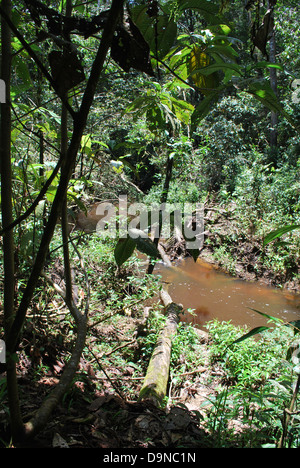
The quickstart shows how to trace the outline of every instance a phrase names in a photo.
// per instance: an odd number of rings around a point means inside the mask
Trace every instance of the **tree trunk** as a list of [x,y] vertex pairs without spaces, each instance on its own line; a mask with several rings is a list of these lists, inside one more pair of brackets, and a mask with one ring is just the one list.
[[182,306],[173,303],[171,298],[165,290],[161,294],[162,303],[164,303],[167,317],[165,325],[159,336],[150,360],[145,378],[140,392],[139,399],[150,399],[156,404],[160,405],[166,395],[169,376],[170,361],[171,357],[172,342],[177,332],[177,327],[179,320],[179,314],[182,310]]
[[[70,261],[68,231],[67,197],[67,191],[66,191],[63,202],[62,209],[61,221],[62,233],[63,249],[64,263],[64,273],[66,289],[66,303],[71,306],[72,302],[72,278]],[[61,119],[61,140],[60,144],[61,148],[61,154],[63,157],[64,162],[63,165],[67,164],[68,136],[68,110],[62,102]],[[71,17],[72,13],[72,0],[67,0],[66,5],[66,17]],[[66,91],[64,98],[64,102],[68,102],[69,97],[69,93]],[[63,50],[67,54],[69,49],[65,46]]]
[[77,336],[72,355],[64,370],[59,382],[52,392],[50,394],[44,401],[39,409],[37,410],[32,419],[25,424],[25,432],[26,438],[31,439],[44,428],[48,421],[51,414],[69,388],[77,370],[80,359],[86,342],[87,324],[87,320],[86,316],[82,316],[81,320],[76,322],[77,328]]
[[[165,178],[164,185],[161,197],[161,208],[167,202],[169,187],[172,177],[172,173],[174,160],[173,157],[168,156],[167,160],[166,169],[166,173]],[[158,246],[160,239],[161,232],[162,228],[162,216],[160,211],[159,216],[159,225],[157,231],[155,235],[154,242],[155,245]],[[152,274],[155,266],[155,264],[150,261],[148,266],[147,273],[148,274]]]
[[[278,121],[278,113],[271,111],[271,118],[270,141],[271,161],[276,167],[277,163],[277,153]],[[269,51],[269,62],[275,64],[276,62],[276,49],[275,30],[275,26],[273,26],[271,33]],[[277,73],[276,68],[270,68],[270,84],[272,89],[277,97],[278,92],[277,87]],[[274,23],[274,5],[269,0],[269,7],[272,12],[273,25]]]
[[[15,269],[14,257],[15,251],[13,233],[13,229],[8,229],[3,236],[3,258],[4,280],[4,324],[6,348],[6,368],[7,388],[11,430],[13,438],[20,437],[23,433],[23,425],[20,411],[18,389],[16,371],[16,361],[14,358],[14,349],[8,345],[8,339],[13,321],[14,317]],[[11,225],[13,218],[12,195],[11,142],[11,119],[10,96],[11,70],[11,32],[6,22],[2,18],[1,25],[2,63],[1,64],[1,78],[6,85],[6,103],[1,104],[1,151],[0,155],[1,167],[1,199],[2,227],[4,229]],[[1,6],[7,15],[11,18],[11,0],[2,0]]]

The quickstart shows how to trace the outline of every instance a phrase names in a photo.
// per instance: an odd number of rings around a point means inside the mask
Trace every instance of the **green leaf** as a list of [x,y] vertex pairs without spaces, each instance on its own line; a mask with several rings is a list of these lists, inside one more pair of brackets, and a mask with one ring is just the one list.
[[163,59],[171,49],[175,42],[177,34],[177,24],[166,14],[159,14],[157,18],[157,24],[156,21],[156,17],[150,17],[147,12],[148,10],[148,5],[141,5],[133,8],[131,11],[132,18],[134,22],[139,29],[148,44],[153,55],[157,56],[159,59]]
[[192,257],[194,261],[195,262],[196,262],[198,258],[200,253],[200,249],[187,249],[187,250],[190,254]]
[[56,123],[60,125],[61,123],[61,117],[57,114],[51,110],[41,107],[40,106],[37,110],[37,112],[38,112],[45,116],[46,120],[47,119],[47,115],[45,114],[48,114],[54,119]]
[[114,251],[114,255],[116,262],[119,267],[127,260],[129,259],[133,252],[135,248],[136,244],[135,240],[130,237],[125,238],[127,239],[120,239],[117,244]]
[[209,55],[202,51],[202,47],[194,46],[191,52],[190,56],[188,60],[188,64],[189,74],[196,85],[201,91],[201,94],[208,95],[217,87],[219,83],[219,79],[217,74],[212,71],[207,74],[201,72],[207,69],[210,65],[211,60]]
[[228,25],[224,24],[220,24],[219,26],[220,30],[224,33],[223,34],[227,36],[231,31],[230,27]]
[[[68,189],[67,193],[68,197],[72,199],[72,201],[74,201],[80,210],[81,210],[86,216],[88,211],[86,206],[82,201],[78,195],[78,193],[74,192],[70,189]],[[72,210],[70,210],[70,214],[72,214]]]
[[85,10],[85,6],[84,3],[79,3],[79,4],[74,6],[73,9],[79,13],[82,14],[84,14]]
[[243,90],[247,93],[253,96],[265,106],[272,111],[279,113],[285,117],[285,118],[298,133],[300,133],[299,125],[297,125],[297,122],[284,110],[279,101],[268,82],[261,80],[250,83],[248,89]]
[[103,146],[103,147],[108,149],[109,148],[107,144],[106,145],[103,141],[97,140],[92,140],[92,143],[97,144],[101,146]]
[[155,244],[153,242],[144,232],[140,230],[135,228],[128,229],[129,236],[125,239],[120,239],[115,247],[114,254],[117,265],[120,266],[127,260],[128,260],[136,248],[141,252],[153,258],[160,258],[160,255]]
[[233,342],[228,346],[239,343],[247,339],[248,339],[253,336],[263,332],[264,331],[269,329],[270,327],[261,326],[253,329],[249,332],[244,335]]
[[146,237],[139,236],[139,237],[135,239],[136,247],[139,251],[143,253],[152,258],[160,258],[160,255],[158,251],[156,246],[150,238]]
[[269,83],[261,81],[255,81],[250,84],[246,92],[250,94],[271,110],[275,112],[284,113],[281,105],[271,87]]
[[270,321],[274,322],[281,325],[285,322],[283,320],[272,316],[257,310],[252,308],[249,309],[252,310],[257,313],[266,318]]
[[230,46],[232,45],[218,45],[212,44],[212,46],[206,47],[205,52],[213,57],[218,56],[224,56],[231,59],[236,59],[239,55],[237,51]]
[[163,129],[165,125],[165,121],[164,116],[162,110],[157,105],[156,107],[150,108],[147,110],[146,115],[147,122],[150,130],[154,132],[158,130],[162,130]]
[[93,137],[89,134],[85,135],[83,135],[81,139],[81,152],[85,153],[87,155],[91,154],[92,138]]
[[189,9],[195,10],[201,14],[204,18],[212,24],[215,24],[219,22],[218,18],[219,10],[219,5],[208,0],[178,0],[178,8],[183,11]]
[[152,95],[148,96],[147,95],[143,95],[143,96],[136,98],[125,110],[122,115],[124,116],[125,115],[129,113],[135,114],[135,117],[138,118],[142,116],[148,109],[151,110],[156,104],[156,97]]
[[274,68],[278,69],[282,71],[284,71],[282,65],[265,61],[262,61],[248,67],[248,71],[255,69],[262,68]]
[[177,46],[173,49],[172,50],[170,54],[170,60],[169,65],[172,70],[184,80],[186,80],[188,75],[188,69],[187,65],[188,59],[191,53],[191,48],[188,44],[188,46],[181,48]]
[[223,70],[223,71],[228,69],[232,71],[236,74],[241,76],[242,74],[240,67],[236,64],[228,62],[216,62],[203,68],[195,69],[191,74],[191,76],[195,74],[200,73],[203,75],[207,76],[217,71]]
[[290,226],[285,226],[271,232],[264,238],[263,245],[264,246],[270,242],[286,233],[290,232],[296,229],[300,229],[300,225],[288,225]]
[[202,101],[195,109],[193,113],[191,118],[192,122],[192,131],[194,131],[201,120],[203,120],[210,110],[212,106],[212,105],[217,99],[219,95],[219,93],[215,91],[216,92],[212,92],[202,100]]
[[188,124],[190,120],[193,110],[194,112],[194,107],[192,104],[188,103],[185,101],[177,99],[171,97],[173,108],[173,110],[178,120],[183,123]]

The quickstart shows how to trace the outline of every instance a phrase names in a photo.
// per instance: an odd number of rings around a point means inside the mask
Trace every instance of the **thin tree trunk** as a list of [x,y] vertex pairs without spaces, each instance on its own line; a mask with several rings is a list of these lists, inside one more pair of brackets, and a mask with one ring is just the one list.
[[[277,151],[278,141],[277,143],[278,135],[278,113],[271,111],[271,118],[270,141],[270,146],[272,162],[276,165],[277,161]],[[274,64],[276,63],[276,47],[275,30],[275,26],[273,26],[271,33],[269,52],[269,61]],[[270,84],[272,89],[277,97],[278,92],[277,85],[277,73],[276,68],[270,68]],[[272,19],[274,24],[274,5],[271,5],[271,2],[269,0],[269,7],[272,11]]]
[[[169,189],[170,182],[172,178],[173,163],[174,161],[173,157],[168,156],[166,168],[166,173],[165,178],[164,185],[161,197],[161,207],[165,206],[164,205],[167,201]],[[155,236],[154,240],[154,244],[158,247],[160,239],[162,227],[162,215],[160,211],[159,216],[159,222],[158,229]],[[147,274],[152,274],[155,266],[155,263],[150,262],[147,269]]]
[[69,388],[77,370],[80,359],[86,342],[87,324],[86,316],[82,316],[79,322],[77,320],[77,336],[72,355],[66,366],[58,384],[50,394],[44,401],[40,408],[36,412],[32,419],[25,424],[26,437],[31,439],[44,428],[48,421],[51,414],[66,392]]
[[[66,288],[66,303],[70,305],[72,304],[72,277],[71,270],[69,249],[68,234],[68,227],[67,204],[67,191],[63,199],[62,211],[62,218],[61,216],[62,224],[61,223],[62,228],[63,252],[64,258],[64,272]],[[68,163],[66,158],[68,147],[68,112],[66,107],[62,103],[61,120],[61,153],[63,156],[64,164]],[[67,0],[66,5],[66,16],[70,17],[72,13],[72,0]],[[64,101],[67,102],[68,100],[68,92],[65,93]],[[64,48],[64,53],[68,53],[67,47]]]
[[[23,425],[20,411],[18,389],[16,374],[16,361],[14,358],[14,349],[9,344],[9,336],[14,317],[15,269],[14,257],[15,253],[13,230],[9,229],[5,233],[3,237],[3,256],[4,278],[4,324],[6,347],[6,361],[7,369],[6,373],[7,381],[8,400],[10,416],[11,431],[13,437],[19,437],[23,431]],[[1,173],[1,199],[2,225],[4,229],[12,223],[13,219],[12,192],[11,145],[11,119],[10,96],[11,68],[11,32],[6,22],[2,18],[1,25],[2,61],[1,68],[1,79],[6,83],[6,103],[1,105]],[[1,6],[7,15],[11,17],[11,0],[2,0]]]

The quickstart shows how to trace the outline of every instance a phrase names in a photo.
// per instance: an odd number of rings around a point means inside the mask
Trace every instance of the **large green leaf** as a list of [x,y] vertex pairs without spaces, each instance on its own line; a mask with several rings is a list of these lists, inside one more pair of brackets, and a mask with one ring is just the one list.
[[192,75],[199,73],[206,76],[210,75],[215,72],[220,71],[222,71],[228,69],[232,70],[234,73],[240,76],[242,75],[241,68],[236,64],[228,62],[219,61],[199,69],[196,68],[191,74]]
[[265,313],[253,308],[250,308],[250,309],[259,314],[270,321],[274,322],[280,325],[281,325],[285,322],[282,319],[275,317]]
[[129,228],[129,234],[131,238],[135,243],[137,249],[141,252],[153,258],[160,258],[160,255],[155,244],[154,243],[142,230],[135,228]]
[[293,225],[285,226],[271,232],[264,238],[263,245],[264,246],[275,239],[282,236],[282,235],[292,231],[296,229],[300,229],[300,225],[295,225],[297,224]]
[[196,107],[193,113],[191,118],[192,124],[192,131],[194,131],[199,123],[201,122],[209,112],[213,104],[217,99],[219,95],[219,92],[215,91],[213,92],[212,92],[202,100],[200,104]]
[[158,59],[163,59],[171,49],[175,42],[177,34],[177,24],[166,14],[159,14],[157,17],[148,15],[148,5],[141,5],[131,9],[131,15],[134,22],[148,44],[153,55],[157,56]]
[[[252,310],[266,318],[278,324],[279,325],[283,325],[290,326],[294,328],[294,334],[297,334],[299,332],[300,324],[300,320],[293,321],[286,323],[282,320],[259,311],[255,309],[250,309]],[[251,337],[270,329],[271,327],[264,326],[260,326],[254,328],[247,333],[233,342],[229,346],[239,343]]]
[[127,107],[123,113],[123,115],[125,115],[129,113],[136,113],[137,117],[140,117],[144,113],[146,112],[148,108],[152,108],[154,103],[155,97],[151,95],[147,96],[148,95],[144,95],[137,98],[128,106]]
[[165,121],[164,115],[162,109],[158,106],[157,105],[150,108],[148,109],[146,113],[146,117],[149,129],[154,133],[158,130],[163,130],[165,125],[166,119]]
[[244,335],[233,342],[230,346],[234,344],[240,343],[241,342],[247,339],[264,331],[269,329],[271,327],[261,326],[253,329]]
[[210,46],[206,47],[205,52],[209,55],[213,57],[217,57],[217,56],[221,57],[225,57],[229,58],[233,60],[237,58],[239,55],[237,51],[230,45],[223,45],[213,44]]
[[268,82],[259,80],[260,81],[255,81],[249,84],[249,88],[245,91],[253,96],[268,108],[272,111],[282,113],[284,113],[281,105],[273,90]]
[[286,119],[297,132],[300,133],[300,129],[297,123],[289,113],[285,111],[277,97],[273,91],[269,83],[265,80],[258,80],[252,81],[252,79],[247,80],[243,80],[239,83],[235,83],[235,86],[245,92],[251,95],[259,101],[270,110],[276,113],[279,113],[286,118]]
[[211,61],[210,56],[203,52],[202,47],[194,46],[190,54],[188,61],[188,66],[189,74],[196,85],[198,87],[202,94],[207,95],[211,93],[217,87],[219,83],[219,79],[217,74],[213,71],[208,73],[203,73],[203,71],[208,69]]
[[136,244],[135,240],[130,237],[125,238],[127,239],[120,239],[117,244],[114,251],[114,255],[116,262],[119,267],[127,260],[129,259],[133,252],[135,248]]
[[248,71],[252,70],[253,69],[269,68],[273,68],[278,69],[282,71],[284,70],[282,66],[282,65],[265,61],[260,61],[262,62],[257,62],[257,63],[248,67]]
[[[244,335],[233,342],[230,346],[234,344],[239,343],[253,336],[263,332],[271,328],[269,327],[264,326],[260,326],[254,328]],[[250,309],[259,314],[270,321],[272,321],[280,325],[284,323],[281,319],[274,317],[255,309],[251,308]]]
[[128,233],[128,237],[124,239],[120,239],[117,244],[114,251],[114,255],[117,265],[120,266],[126,261],[130,258],[136,248],[141,252],[147,255],[152,258],[160,258],[160,255],[158,251],[156,246],[148,236],[146,236],[144,232],[140,230],[135,228],[131,228]]
[[194,106],[191,104],[185,101],[171,97],[172,104],[173,110],[178,120],[183,123],[188,124],[190,121],[191,116],[194,110]]

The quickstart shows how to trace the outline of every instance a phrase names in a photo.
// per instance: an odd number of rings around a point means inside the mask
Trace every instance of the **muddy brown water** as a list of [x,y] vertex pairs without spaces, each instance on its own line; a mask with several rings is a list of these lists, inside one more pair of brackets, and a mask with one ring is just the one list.
[[183,261],[176,267],[167,268],[160,264],[156,264],[155,271],[162,276],[162,280],[168,284],[168,290],[174,302],[181,303],[185,309],[189,308],[194,309],[194,314],[184,313],[182,320],[192,323],[200,328],[204,327],[206,322],[216,319],[223,321],[230,321],[236,326],[246,326],[250,328],[263,325],[270,325],[266,319],[251,309],[255,309],[288,322],[300,319],[300,294],[293,293],[262,285],[256,282],[251,282],[237,279],[198,259],[196,263],[190,258]]

